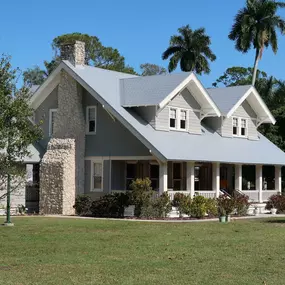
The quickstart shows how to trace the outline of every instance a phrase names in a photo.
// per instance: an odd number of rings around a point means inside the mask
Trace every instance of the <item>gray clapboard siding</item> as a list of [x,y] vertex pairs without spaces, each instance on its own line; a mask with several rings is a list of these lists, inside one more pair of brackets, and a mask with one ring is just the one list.
[[46,149],[48,143],[50,138],[49,135],[49,110],[52,109],[57,109],[58,107],[58,87],[56,87],[51,93],[42,103],[35,111],[35,120],[37,124],[42,121],[41,127],[43,131],[43,139],[39,142],[44,149]]
[[257,140],[258,138],[258,134],[256,126],[256,122],[255,118],[258,116],[256,114],[250,106],[247,101],[244,101],[237,109],[231,117],[229,118],[224,119],[222,126],[222,135],[226,137],[232,137],[232,117],[238,117],[247,118],[248,128],[248,139],[253,140]]
[[157,111],[156,120],[155,127],[156,125],[156,130],[167,131],[169,131],[169,109],[168,107],[164,107],[163,109]]

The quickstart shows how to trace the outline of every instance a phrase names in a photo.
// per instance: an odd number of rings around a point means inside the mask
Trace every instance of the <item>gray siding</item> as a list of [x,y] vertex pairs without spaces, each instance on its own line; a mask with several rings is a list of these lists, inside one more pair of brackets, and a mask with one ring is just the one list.
[[244,101],[238,108],[234,113],[233,116],[224,120],[222,126],[222,135],[226,137],[232,137],[232,117],[242,117],[248,119],[248,139],[253,140],[257,140],[258,138],[258,134],[256,126],[256,121],[255,119],[257,116],[250,106],[247,101]]
[[83,103],[84,113],[86,117],[86,107],[97,105],[97,114],[96,135],[86,135],[86,156],[146,156],[150,155],[148,149],[126,128],[118,121],[113,119],[107,111],[97,102],[95,98],[86,91],[84,91],[83,99]]
[[58,88],[56,87],[51,93],[35,111],[35,119],[36,123],[42,122],[41,127],[43,131],[43,138],[40,142],[41,146],[45,149],[46,149],[49,139],[50,139],[49,134],[49,110],[52,109],[57,109],[58,107]]
[[158,111],[156,117],[156,124],[155,122],[156,130],[166,131],[169,131],[169,109],[170,108],[166,107]]
[[155,128],[155,123],[156,107],[154,106],[149,106],[145,107],[140,107],[134,108],[137,113],[148,123],[154,128]]

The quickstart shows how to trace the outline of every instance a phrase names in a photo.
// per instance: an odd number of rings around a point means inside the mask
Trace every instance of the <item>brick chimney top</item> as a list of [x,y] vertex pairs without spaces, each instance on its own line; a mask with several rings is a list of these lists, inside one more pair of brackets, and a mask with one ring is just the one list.
[[61,55],[60,55],[62,60],[67,60],[71,62],[74,66],[79,65],[84,66],[85,62],[85,43],[80,41],[75,41],[75,43],[68,43],[62,44],[60,49],[61,51]]

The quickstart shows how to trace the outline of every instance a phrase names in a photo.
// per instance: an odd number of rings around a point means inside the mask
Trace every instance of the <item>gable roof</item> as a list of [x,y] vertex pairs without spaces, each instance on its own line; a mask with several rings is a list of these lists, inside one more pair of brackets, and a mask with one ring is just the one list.
[[245,85],[243,86],[236,86],[220,88],[211,88],[207,89],[207,90],[211,97],[215,102],[218,106],[223,115],[229,118],[244,101],[247,100],[251,107],[259,117],[259,123],[265,123],[263,122],[275,124],[276,121],[268,108],[255,88],[251,85]]
[[[260,139],[255,141],[244,139],[222,137],[218,134],[202,125],[202,135],[197,135],[181,132],[174,132],[156,131],[152,126],[148,124],[136,113],[130,108],[125,108],[121,105],[120,90],[120,80],[124,78],[130,78],[132,75],[86,66],[84,67],[75,66],[64,60],[54,72],[53,78],[56,78],[60,71],[63,69],[71,75],[76,80],[111,114],[120,122],[149,149],[154,156],[161,161],[171,160],[196,161],[212,161],[230,163],[259,164],[268,164],[285,165],[285,153],[259,133]],[[48,87],[53,79],[51,75],[46,81],[35,93],[35,97],[45,94],[44,89]],[[38,101],[34,98],[34,102]]]
[[169,74],[158,75],[152,76],[136,77],[124,79],[120,79],[120,86],[121,98],[122,106],[126,107],[143,106],[157,106],[177,87],[192,73],[186,71],[185,73]]

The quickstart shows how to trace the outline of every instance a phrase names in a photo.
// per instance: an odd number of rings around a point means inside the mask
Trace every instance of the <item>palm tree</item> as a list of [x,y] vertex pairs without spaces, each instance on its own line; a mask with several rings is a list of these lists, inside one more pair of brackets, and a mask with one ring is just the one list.
[[228,37],[235,42],[236,49],[244,53],[248,52],[252,45],[256,51],[255,55],[252,85],[254,85],[256,80],[256,75],[259,61],[262,57],[263,52],[265,47],[271,46],[274,53],[276,54],[278,49],[277,30],[278,28],[283,35],[285,31],[285,20],[276,14],[278,9],[285,7],[285,3],[274,1],[276,0],[246,0],[246,7],[240,9],[235,17],[234,23]]
[[180,67],[182,71],[196,71],[199,75],[203,72],[210,73],[209,63],[208,60],[213,61],[217,58],[209,47],[211,43],[210,37],[205,34],[205,30],[203,27],[193,31],[188,25],[182,27],[178,29],[179,35],[175,35],[170,38],[170,46],[164,51],[162,55],[162,59],[165,60],[171,57],[169,63],[168,67],[169,73],[176,69],[179,61],[180,61]]

